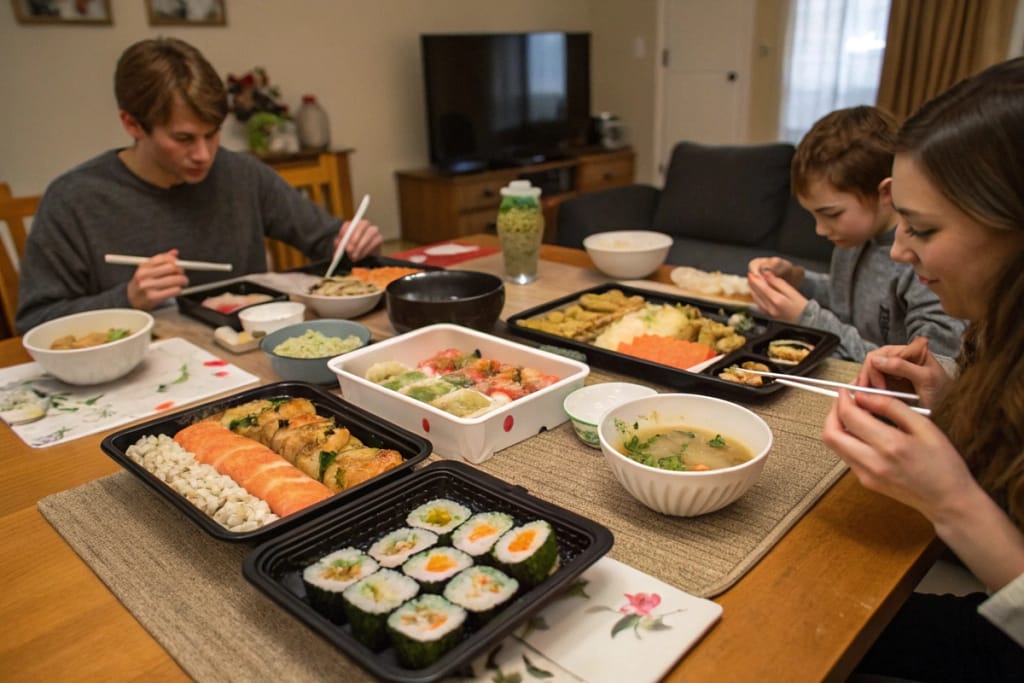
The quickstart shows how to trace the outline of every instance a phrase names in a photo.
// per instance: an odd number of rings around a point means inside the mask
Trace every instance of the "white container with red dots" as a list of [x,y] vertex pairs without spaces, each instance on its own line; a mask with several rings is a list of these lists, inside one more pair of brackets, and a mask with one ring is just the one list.
[[[536,349],[468,328],[450,324],[436,324],[403,334],[332,359],[327,366],[336,374],[344,399],[431,441],[434,452],[443,457],[477,463],[485,462],[497,451],[511,446],[544,430],[556,427],[569,419],[563,408],[564,397],[582,386],[589,372],[587,364],[553,353]],[[447,349],[456,349],[464,353],[479,351],[479,357],[537,371],[558,380],[533,392],[494,407],[475,417],[459,417],[432,405],[369,380],[366,375],[372,367],[385,363],[399,363],[409,368],[417,368],[421,362]]]

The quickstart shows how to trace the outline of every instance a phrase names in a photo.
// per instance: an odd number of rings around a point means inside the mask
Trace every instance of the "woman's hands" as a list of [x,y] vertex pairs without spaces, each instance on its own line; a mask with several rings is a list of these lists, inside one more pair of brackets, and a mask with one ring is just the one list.
[[951,379],[944,368],[928,350],[928,340],[924,337],[916,337],[910,344],[902,346],[893,345],[881,347],[868,353],[855,384],[900,391],[911,391],[918,394],[923,407],[933,407],[937,395]]
[[189,284],[183,268],[177,264],[178,249],[174,249],[156,255],[139,265],[127,287],[127,296],[130,304],[134,309],[151,310],[167,299],[178,295]]
[[751,260],[748,269],[747,279],[755,305],[768,316],[791,323],[797,323],[808,301],[796,288],[804,281],[804,269],[784,259],[773,257],[764,257]]

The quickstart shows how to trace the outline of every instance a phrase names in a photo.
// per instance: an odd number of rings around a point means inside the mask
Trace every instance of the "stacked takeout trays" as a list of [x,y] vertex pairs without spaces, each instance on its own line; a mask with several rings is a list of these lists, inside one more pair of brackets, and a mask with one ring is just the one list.
[[239,279],[189,289],[177,297],[178,306],[181,313],[215,327],[227,326],[237,331],[241,331],[242,327],[238,312],[249,306],[244,306],[227,313],[202,305],[208,299],[224,295],[246,296],[256,294],[265,295],[270,298],[249,305],[256,305],[273,301],[285,301],[289,299],[288,294],[249,280]]
[[[321,516],[256,548],[245,561],[244,576],[295,616],[374,674],[385,680],[424,683],[452,673],[493,646],[612,548],[612,532],[591,520],[531,496],[521,489],[458,462],[441,462],[430,465],[374,493]],[[333,621],[312,606],[301,577],[304,569],[329,553],[349,547],[367,551],[373,543],[394,529],[406,526],[408,514],[422,504],[445,498],[467,507],[473,513],[495,512],[510,515],[517,525],[543,519],[551,525],[559,545],[559,556],[555,570],[533,588],[520,587],[518,594],[487,621],[468,623],[459,641],[435,662],[419,669],[402,666],[389,642],[377,649],[368,648],[353,637],[351,624],[343,618]]]
[[[730,309],[706,301],[656,292],[615,283],[609,283],[574,293],[508,317],[507,326],[510,333],[542,344],[571,349],[582,353],[590,365],[679,390],[690,391],[699,389],[738,400],[764,398],[783,387],[770,381],[758,387],[720,379],[719,374],[727,368],[751,361],[764,364],[772,371],[800,375],[806,374],[829,356],[839,343],[838,337],[831,333],[751,315],[754,327],[744,334],[745,342],[739,347],[689,371],[679,369],[597,346],[592,343],[524,327],[522,321],[565,309],[577,303],[583,295],[602,295],[616,288],[627,296],[641,296],[648,302],[655,304],[687,305],[696,307],[702,316],[717,322],[725,323],[733,313],[746,307]],[[777,340],[796,340],[814,347],[807,356],[794,365],[783,364],[768,356],[768,345]]]
[[[382,485],[411,473],[413,466],[426,458],[431,452],[430,442],[348,402],[309,384],[298,382],[277,382],[213,401],[115,432],[102,440],[102,450],[156,492],[168,500],[199,526],[215,538],[231,541],[260,541],[288,529],[374,490]],[[173,488],[126,454],[130,447],[144,437],[163,435],[172,436],[182,429],[228,408],[261,399],[276,399],[282,397],[308,399],[315,407],[318,415],[334,418],[336,424],[344,427],[367,446],[397,451],[402,459],[400,464],[374,478],[335,494],[310,506],[251,531],[232,531],[227,529]]]

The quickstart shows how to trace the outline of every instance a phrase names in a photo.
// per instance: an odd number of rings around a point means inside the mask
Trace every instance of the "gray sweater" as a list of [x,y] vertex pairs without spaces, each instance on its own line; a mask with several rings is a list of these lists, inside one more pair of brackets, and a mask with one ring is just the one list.
[[21,264],[17,329],[22,333],[41,322],[72,313],[107,307],[128,307],[127,285],[135,270],[132,266],[109,265],[104,262],[105,253],[151,256],[177,247],[180,259],[229,262],[235,267],[231,273],[188,271],[190,286],[266,270],[264,236],[280,239],[315,259],[329,257],[341,221],[308,200],[279,177],[269,166],[250,156],[220,148],[208,177],[198,184],[180,184],[164,190],[132,174],[112,149],[58,177],[47,189],[31,226]]
[[800,290],[809,300],[797,324],[832,332],[840,337],[840,346],[835,354],[860,363],[869,351],[884,345],[903,345],[920,335],[929,338],[929,349],[936,354],[954,357],[959,353],[961,337],[967,322],[948,316],[942,309],[937,296],[918,280],[910,264],[894,262],[889,254],[896,232],[891,230],[858,247],[850,248],[837,247],[833,250],[829,274],[807,272]]

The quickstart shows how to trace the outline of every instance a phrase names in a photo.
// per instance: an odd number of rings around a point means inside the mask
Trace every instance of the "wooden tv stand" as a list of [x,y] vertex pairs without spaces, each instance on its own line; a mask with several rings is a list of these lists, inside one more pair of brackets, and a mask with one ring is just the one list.
[[529,178],[535,185],[546,186],[554,190],[544,192],[541,197],[545,216],[545,242],[554,243],[557,223],[557,209],[561,202],[578,195],[633,183],[635,173],[635,154],[630,148],[616,150],[588,149],[566,159],[510,168],[457,175],[447,175],[430,168],[396,172],[399,198],[402,239],[419,243],[430,243],[482,232],[494,232],[500,199],[500,189],[516,178]]

